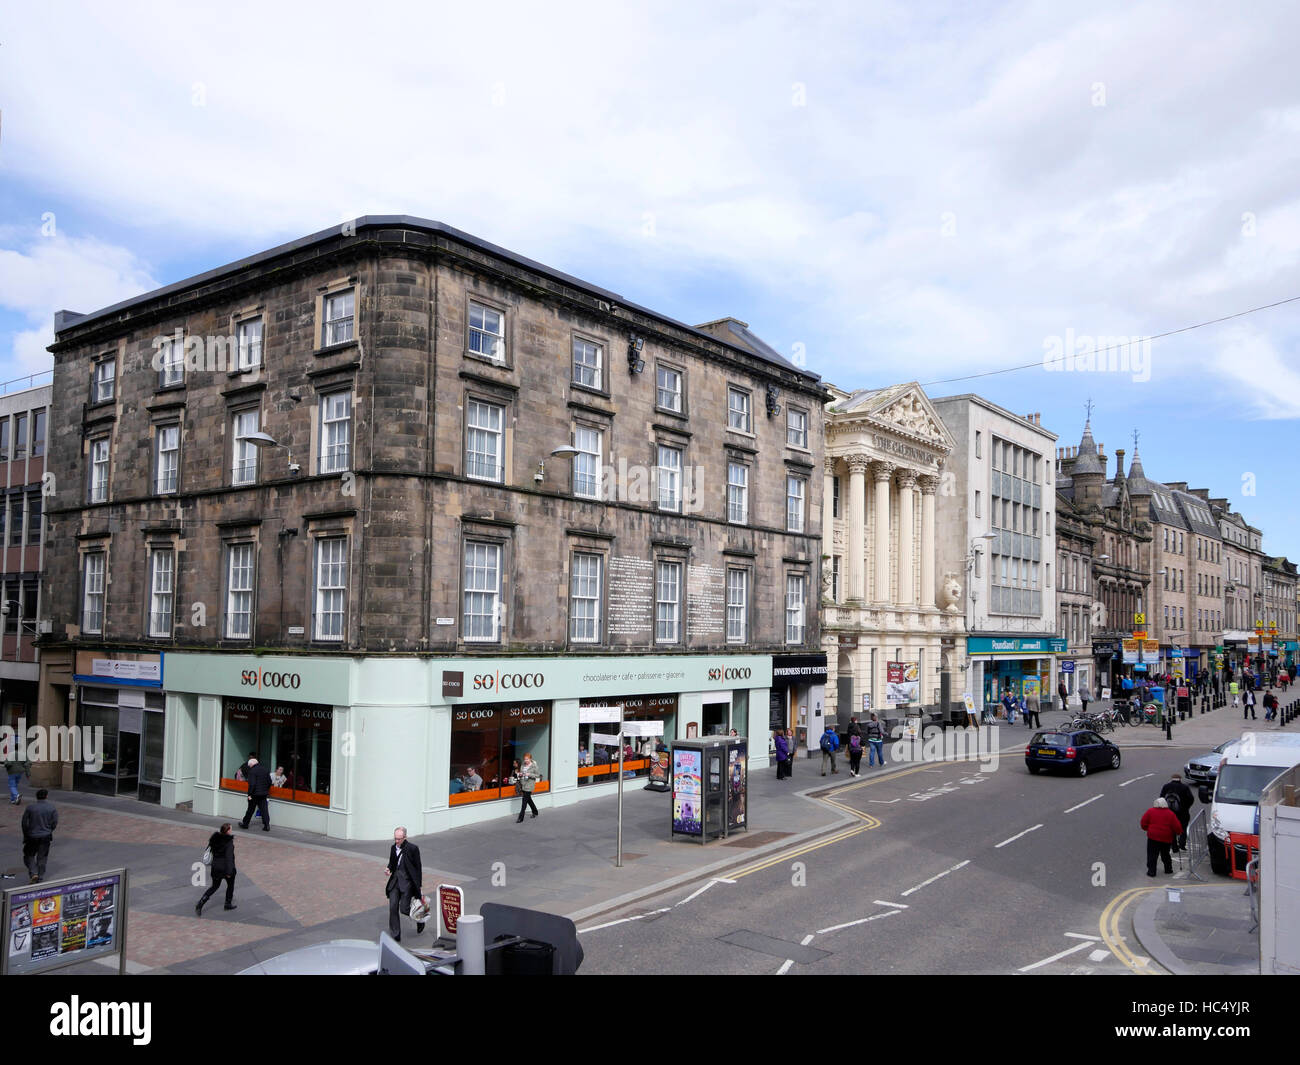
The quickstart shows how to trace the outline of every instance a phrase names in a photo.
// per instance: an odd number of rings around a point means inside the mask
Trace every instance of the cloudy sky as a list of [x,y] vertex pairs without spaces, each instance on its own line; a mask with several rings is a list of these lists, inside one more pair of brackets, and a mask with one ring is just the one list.
[[1300,66],[1294,60],[1300,9],[1287,4],[1093,3],[1074,13],[1059,3],[481,4],[139,4],[116,0],[112,5],[11,5],[0,30],[0,380],[46,370],[55,309],[87,311],[365,213],[404,213],[442,220],[690,323],[731,315],[829,381],[849,389],[917,378],[936,396],[974,390],[1019,413],[1037,411],[1065,444],[1077,444],[1089,396],[1097,440],[1130,450],[1137,429],[1147,475],[1212,488],[1265,530],[1265,550],[1300,559],[1300,524],[1293,520],[1300,479],[1300,301],[1114,352],[1114,368],[1044,368],[1046,354],[1084,352],[1091,337],[1144,338],[1300,296]]

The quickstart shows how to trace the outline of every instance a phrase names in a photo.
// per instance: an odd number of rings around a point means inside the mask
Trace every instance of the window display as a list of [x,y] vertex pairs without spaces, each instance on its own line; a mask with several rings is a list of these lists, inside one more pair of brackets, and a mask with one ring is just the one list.
[[[624,779],[650,775],[653,755],[659,747],[672,739],[676,734],[677,694],[662,694],[619,699],[600,697],[580,699],[580,707],[624,705],[624,721],[662,721],[665,728],[662,736],[626,737],[624,751]],[[590,743],[591,733],[612,735],[617,729],[617,724],[579,724],[578,785],[583,786],[617,779],[618,751],[616,747]]]
[[551,702],[518,703],[454,707],[452,715],[449,790],[450,806],[515,797],[515,768],[530,753],[542,775],[533,794],[549,791]]
[[246,791],[242,769],[250,752],[257,752],[260,761],[273,774],[270,798],[321,806],[329,806],[332,739],[333,709],[327,706],[228,698],[223,699],[222,763],[222,789]]

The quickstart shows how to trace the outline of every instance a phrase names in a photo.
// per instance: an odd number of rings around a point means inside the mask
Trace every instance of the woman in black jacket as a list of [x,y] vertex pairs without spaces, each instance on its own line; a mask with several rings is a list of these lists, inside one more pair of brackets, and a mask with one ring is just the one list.
[[196,916],[201,916],[203,907],[208,900],[218,889],[222,880],[227,881],[224,910],[232,910],[237,908],[233,901],[234,884],[236,873],[234,854],[234,840],[231,823],[224,823],[218,832],[212,834],[208,843],[212,857],[210,869],[212,878],[211,885],[200,899],[195,908]]

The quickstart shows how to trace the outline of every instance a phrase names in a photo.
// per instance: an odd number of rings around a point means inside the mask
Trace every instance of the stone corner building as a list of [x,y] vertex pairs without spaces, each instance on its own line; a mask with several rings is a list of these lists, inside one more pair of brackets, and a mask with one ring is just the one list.
[[764,764],[774,655],[817,652],[823,387],[731,318],[693,329],[601,289],[436,222],[382,215],[312,235],[89,315],[57,315],[50,468],[57,476],[46,562],[50,634],[42,640],[41,719],[104,728],[104,772],[65,762],[62,783],[231,817],[245,805],[237,769],[252,749],[286,776],[273,793],[272,821],[347,838],[377,838],[406,823],[416,835],[508,812],[513,761],[530,751],[543,769],[538,802],[557,805],[614,788],[607,747],[593,743],[582,705],[621,703],[628,718],[646,723],[628,768],[641,775],[657,767],[652,739],[736,730],[755,739],[754,764]]

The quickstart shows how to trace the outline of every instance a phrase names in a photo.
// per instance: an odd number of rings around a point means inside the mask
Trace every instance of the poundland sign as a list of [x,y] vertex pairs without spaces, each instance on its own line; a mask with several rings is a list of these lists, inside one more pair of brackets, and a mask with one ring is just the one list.
[[967,655],[990,654],[1064,654],[1067,650],[1067,640],[1063,638],[1048,637],[1044,638],[1006,638],[968,637],[967,642]]

